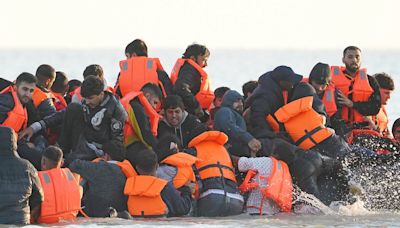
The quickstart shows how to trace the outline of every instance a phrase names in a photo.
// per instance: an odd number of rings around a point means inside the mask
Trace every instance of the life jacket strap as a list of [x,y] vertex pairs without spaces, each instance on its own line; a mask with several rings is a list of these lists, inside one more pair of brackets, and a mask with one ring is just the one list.
[[310,131],[306,130],[304,130],[305,134],[304,136],[303,136],[294,143],[297,145],[297,146],[304,142],[304,141],[308,139],[313,143],[316,145],[319,143],[317,142],[312,138],[312,134],[313,135],[324,128],[320,127],[322,126],[319,126]]

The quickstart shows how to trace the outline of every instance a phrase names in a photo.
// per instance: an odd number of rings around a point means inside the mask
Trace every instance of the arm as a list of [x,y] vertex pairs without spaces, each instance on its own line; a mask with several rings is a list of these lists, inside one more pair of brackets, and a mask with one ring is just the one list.
[[162,83],[167,96],[172,94],[173,87],[170,79],[168,75],[165,71],[161,70],[157,70],[158,80]]
[[0,123],[2,123],[7,119],[8,115],[8,114],[14,107],[14,103],[13,99],[11,95],[11,93],[7,93],[3,94],[0,94]]
[[227,134],[231,140],[239,140],[247,144],[252,138],[253,140],[253,136],[244,129],[243,129],[237,125],[235,119],[234,115],[230,109],[226,107],[223,107],[216,113],[214,122],[217,129]]
[[[139,129],[144,141],[153,148],[157,143],[157,140],[151,131],[149,119],[145,112],[144,108],[136,101],[132,100],[130,103],[134,113]],[[135,128],[135,126],[132,127]]]
[[29,205],[31,209],[36,209],[40,206],[44,199],[44,195],[39,177],[38,178],[38,174],[35,168],[30,164],[29,165],[29,174],[32,184],[32,193],[30,197],[29,198]]
[[381,105],[381,99],[380,95],[379,86],[376,80],[376,79],[371,76],[368,75],[368,79],[370,85],[374,91],[367,102],[353,102],[353,108],[355,109],[361,114],[365,116],[377,115],[380,109]]
[[121,103],[113,97],[113,99],[115,99],[116,104],[116,108],[111,119],[111,132],[112,140],[114,140],[118,141],[122,143],[124,142],[123,127],[125,123],[127,116],[127,114]]
[[250,120],[253,130],[254,134],[253,135],[257,138],[262,138],[266,137],[271,138],[275,138],[275,133],[274,133],[269,125],[266,120],[266,116],[271,113],[270,112],[268,105],[263,102],[262,97],[258,97],[260,98],[255,99],[252,104],[250,108],[251,112]]
[[195,97],[195,96],[199,91],[200,86],[201,82],[201,77],[197,71],[193,68],[188,66],[186,67],[185,68],[186,62],[179,73],[179,76],[173,88],[174,93],[180,96],[189,112],[193,114],[195,109],[199,107],[199,104]]
[[98,168],[99,164],[103,161],[101,161],[98,163],[94,163],[90,161],[86,161],[78,159],[76,159],[70,164],[68,168],[72,171],[71,172],[79,174],[81,177],[89,181],[93,180],[99,175]]
[[51,99],[45,99],[45,100],[41,102],[37,108],[37,109],[39,113],[40,118],[43,119],[48,116],[50,116],[57,112],[55,107]]
[[177,216],[181,216],[185,215],[189,213],[191,208],[191,192],[189,188],[185,186],[181,187],[179,192],[174,186],[173,186],[171,182],[168,182],[167,184],[161,192],[161,196],[163,200],[166,204],[168,208],[168,216],[171,217]]

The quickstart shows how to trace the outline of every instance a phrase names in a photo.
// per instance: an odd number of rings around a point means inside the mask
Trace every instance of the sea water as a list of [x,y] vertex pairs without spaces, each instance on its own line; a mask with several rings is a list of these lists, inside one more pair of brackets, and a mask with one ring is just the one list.
[[[278,226],[287,227],[326,227],[400,227],[400,215],[397,211],[396,206],[391,207],[387,205],[400,205],[398,187],[400,183],[398,163],[391,165],[376,165],[355,170],[352,174],[353,182],[359,185],[363,192],[357,198],[356,202],[349,205],[338,203],[327,207],[311,196],[302,192],[296,192],[296,199],[313,206],[305,209],[299,209],[297,213],[281,214],[272,217],[243,215],[220,218],[182,218],[126,220],[113,218],[81,219],[74,223],[60,224],[75,227],[87,226],[92,227],[121,226],[152,227],[156,226],[171,227],[245,227],[253,226],[262,227],[274,227]],[[291,66],[296,73],[307,76],[316,62],[323,62],[332,65],[341,65],[342,50],[231,50],[212,50],[206,70],[211,77],[213,89],[219,86],[227,86],[240,92],[242,84],[249,80],[257,80],[260,75],[280,65]],[[92,64],[100,64],[104,69],[108,85],[114,85],[119,71],[119,61],[124,59],[123,48],[119,49],[96,50],[86,49],[77,50],[47,49],[30,49],[26,50],[18,49],[14,50],[6,49],[0,50],[0,76],[9,80],[13,80],[22,72],[26,71],[34,74],[37,67],[41,64],[49,64],[55,67],[57,71],[63,71],[72,79],[82,79],[82,73],[86,66]],[[390,73],[396,84],[400,83],[400,51],[392,50],[369,50],[365,49],[362,54],[363,58],[362,66],[367,68],[370,75],[380,72]],[[172,49],[150,50],[149,56],[159,57],[166,71],[170,72],[176,59],[184,52],[184,47],[182,50]],[[400,92],[394,91],[387,107],[391,123],[400,116],[400,111],[397,104],[400,98]]]

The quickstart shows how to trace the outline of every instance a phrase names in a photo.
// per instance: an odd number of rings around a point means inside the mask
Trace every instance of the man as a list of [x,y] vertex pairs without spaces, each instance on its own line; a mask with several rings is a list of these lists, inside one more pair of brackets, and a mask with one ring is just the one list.
[[203,45],[193,44],[188,46],[185,52],[181,58],[177,60],[171,74],[171,79],[174,93],[181,97],[188,112],[195,115],[200,118],[204,116],[204,110],[208,109],[214,99],[214,95],[210,85],[207,73],[202,69],[207,66],[207,62],[210,55],[209,50]]
[[209,129],[214,129],[214,120],[216,112],[218,111],[221,105],[222,99],[224,95],[230,88],[226,87],[218,87],[218,88],[214,90],[214,93],[215,97],[210,107],[209,108],[210,116],[207,122],[207,125]]
[[40,182],[37,171],[27,160],[19,158],[16,151],[17,149],[17,136],[11,128],[7,127],[0,127],[0,192],[0,224],[21,224],[19,225],[29,224],[31,217],[36,219],[40,212],[40,205],[44,198]]
[[332,73],[332,80],[336,88],[340,91],[338,95],[338,100],[339,104],[342,108],[341,113],[342,117],[351,128],[362,128],[368,126],[368,121],[366,121],[364,117],[377,115],[381,106],[381,100],[379,86],[375,79],[371,76],[367,75],[366,69],[361,69],[361,51],[358,47],[352,46],[344,48],[342,60],[346,67],[333,66],[331,67]]
[[32,97],[33,104],[37,111],[41,120],[45,117],[50,116],[55,113],[56,113],[56,109],[53,102],[53,97],[50,90],[54,81],[56,77],[56,73],[55,69],[51,66],[46,64],[43,64],[38,67],[36,72],[37,84]]
[[250,97],[253,92],[256,88],[258,84],[258,82],[256,81],[249,81],[247,82],[242,85],[242,89],[244,100],[245,102],[247,98]]
[[261,148],[261,142],[252,136],[247,130],[245,121],[241,115],[243,112],[243,98],[238,92],[233,90],[230,90],[225,93],[222,100],[221,107],[217,112],[215,118],[215,129],[223,132],[228,135],[229,140],[227,144],[230,154],[237,156],[246,156],[248,157],[252,154],[256,154]]
[[169,134],[175,135],[181,142],[183,148],[187,148],[188,144],[193,138],[197,136],[193,132],[203,132],[207,130],[207,127],[197,119],[197,117],[185,111],[183,102],[180,96],[174,95],[170,95],[165,99],[164,104],[164,116],[163,120],[159,122],[158,129],[158,138],[162,137]]
[[115,88],[116,94],[122,97],[132,91],[137,92],[147,83],[151,83],[159,85],[164,97],[172,93],[172,85],[168,75],[164,70],[158,58],[148,58],[147,46],[143,40],[137,39],[128,44],[125,49],[125,53],[127,60],[120,61],[120,74],[117,81]]
[[64,96],[67,91],[69,87],[68,83],[68,79],[67,75],[64,72],[58,71],[56,73],[56,78],[51,88],[51,91],[54,97],[54,102],[53,102],[55,106],[57,111],[59,111],[64,109],[67,107],[67,103],[64,98]]
[[45,223],[49,224],[54,223],[58,223],[63,220],[75,220],[76,217],[81,207],[81,188],[71,172],[68,168],[61,169],[63,154],[60,148],[54,146],[50,146],[44,150],[42,157],[42,171],[39,172],[39,177],[43,188],[45,199],[41,205],[41,212],[37,222],[41,223]]

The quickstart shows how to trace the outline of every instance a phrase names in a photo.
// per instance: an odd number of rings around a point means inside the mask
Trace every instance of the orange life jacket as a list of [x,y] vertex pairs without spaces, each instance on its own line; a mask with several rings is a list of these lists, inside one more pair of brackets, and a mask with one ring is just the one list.
[[136,176],[138,175],[136,171],[128,160],[123,160],[125,161],[115,163],[121,168],[121,170],[127,178],[130,177]]
[[324,120],[323,116],[319,114],[312,108],[313,99],[312,95],[307,97],[301,98],[291,102],[285,105],[276,111],[273,115],[269,115],[266,117],[267,121],[275,132],[279,132],[280,124],[283,124],[285,130],[289,135],[295,143],[298,146],[306,150],[310,149],[319,143],[323,141],[329,137],[333,134],[329,129],[324,126]]
[[38,108],[41,103],[47,99],[50,99],[52,105],[54,106],[53,101],[52,103],[54,96],[53,98],[53,94],[50,92],[45,92],[38,87],[37,86],[34,90],[32,97],[33,105],[34,103],[35,108]]
[[77,182],[68,168],[57,168],[49,170],[38,172],[41,183],[44,193],[44,200],[41,206],[41,214],[37,221],[40,223],[57,223],[63,220],[74,220],[76,217],[81,207],[81,203],[80,192]]
[[[333,116],[337,111],[337,107],[335,97],[335,87],[333,83],[332,82],[328,84],[328,85],[324,92],[324,94],[322,98],[322,101],[326,109],[326,111],[329,117]],[[302,82],[310,83],[308,78],[303,77]]]
[[379,132],[383,135],[381,136],[388,137],[389,135],[388,126],[388,122],[389,122],[385,106],[382,106],[378,114],[377,115],[372,117],[373,120],[378,127],[379,128]]
[[154,136],[157,136],[157,131],[159,119],[160,118],[158,114],[150,104],[142,92],[130,92],[123,97],[120,101],[123,106],[128,113],[128,117],[125,122],[124,129],[124,137],[125,145],[129,145],[135,141],[135,139],[139,139],[141,141],[146,145],[142,135],[141,136],[141,131],[138,124],[136,120],[135,114],[134,114],[130,105],[130,101],[138,96],[139,101],[143,107],[148,118],[149,118],[150,126],[152,132]]
[[53,102],[55,106],[57,111],[59,111],[65,109],[67,106],[67,104],[62,94],[60,93],[52,92],[52,94],[54,98]]
[[177,173],[175,177],[173,178],[172,182],[174,186],[178,189],[184,185],[188,182],[194,182],[195,180],[195,176],[193,171],[192,166],[198,159],[195,157],[186,153],[180,152],[169,156],[162,161],[160,162],[163,164],[167,164],[173,166],[177,168]]
[[210,81],[206,72],[196,63],[190,59],[183,59],[181,58],[176,61],[171,74],[171,81],[173,85],[175,84],[178,77],[180,71],[184,63],[186,62],[195,68],[199,73],[201,77],[201,83],[199,92],[195,95],[196,99],[199,103],[202,108],[204,109],[208,109],[215,97],[213,91],[211,90]]
[[136,57],[132,57],[126,60],[120,61],[120,74],[118,82],[116,88],[119,86],[122,97],[131,92],[139,92],[144,85],[148,83],[153,83],[159,85],[165,98],[166,93],[162,83],[158,78],[157,70],[164,70],[158,58],[150,58],[143,56],[138,56]]
[[198,160],[196,161],[195,166],[199,174],[200,179],[203,180],[210,178],[223,177],[232,181],[236,182],[235,174],[231,159],[228,152],[223,145],[228,141],[228,136],[222,132],[216,131],[208,131],[199,135],[193,139],[189,142],[188,147],[194,147],[197,152],[197,156]]
[[249,170],[246,176],[244,181],[239,188],[246,191],[251,190],[259,187],[261,191],[263,196],[259,206],[253,205],[247,205],[248,208],[256,208],[260,210],[261,215],[263,211],[263,203],[266,197],[273,200],[279,207],[282,212],[290,212],[292,207],[292,193],[293,191],[292,180],[289,169],[286,163],[277,159],[270,157],[273,163],[271,175],[267,177],[265,176],[260,176],[259,179],[260,182],[266,182],[266,184],[263,184],[264,188],[261,188],[259,183],[252,181],[252,178],[258,173],[255,171]]
[[[367,74],[366,69],[360,69],[354,78],[350,77],[343,73],[346,67],[331,66],[332,80],[336,88],[337,88],[346,96],[352,95],[351,100],[354,102],[364,102],[368,101],[370,97],[374,92],[371,86],[370,86]],[[350,109],[346,106],[342,106],[342,118],[346,121],[350,123],[358,123],[365,122],[363,115],[358,112],[354,108]],[[353,88],[350,90],[351,86]]]
[[9,113],[8,111],[8,116],[0,126],[6,126],[11,128],[17,133],[21,130],[25,128],[26,128],[27,124],[28,117],[26,109],[21,103],[18,97],[16,92],[13,87],[14,86],[8,86],[0,92],[0,94],[9,93],[11,93],[14,103],[14,107]]

